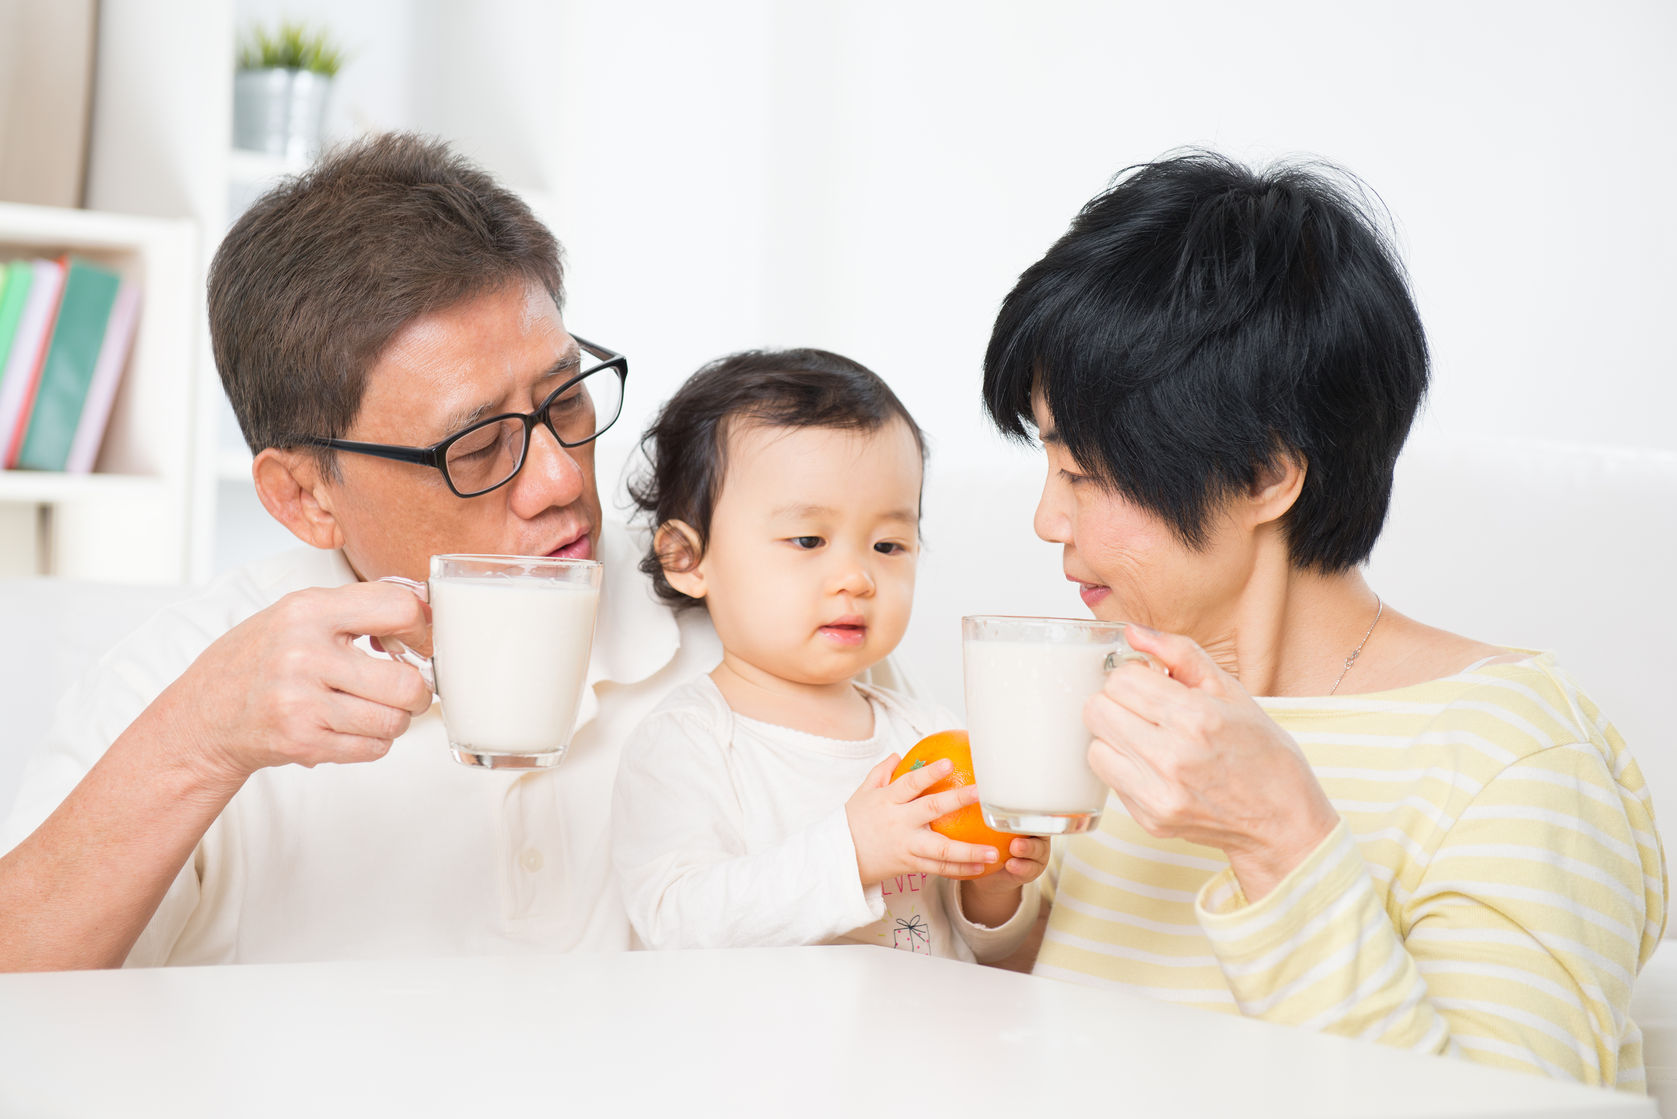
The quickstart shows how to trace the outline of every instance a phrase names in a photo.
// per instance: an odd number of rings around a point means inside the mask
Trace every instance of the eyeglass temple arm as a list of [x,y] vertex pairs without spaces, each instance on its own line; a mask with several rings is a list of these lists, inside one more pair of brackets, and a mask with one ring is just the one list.
[[351,441],[332,438],[311,438],[300,441],[305,444],[353,452],[396,461],[442,468],[443,453],[437,448],[411,448]]

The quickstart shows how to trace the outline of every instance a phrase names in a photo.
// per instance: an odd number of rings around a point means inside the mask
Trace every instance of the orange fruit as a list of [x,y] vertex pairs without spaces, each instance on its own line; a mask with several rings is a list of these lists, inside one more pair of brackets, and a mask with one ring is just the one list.
[[[969,737],[965,730],[947,730],[928,735],[907,752],[893,772],[892,779],[946,757],[954,763],[953,773],[926,789],[924,796],[975,783]],[[993,847],[998,851],[998,859],[978,874],[954,877],[979,878],[999,871],[1007,859],[1012,835],[992,830],[984,822],[979,805],[975,803],[938,818],[931,823],[932,829],[945,837],[962,842]]]

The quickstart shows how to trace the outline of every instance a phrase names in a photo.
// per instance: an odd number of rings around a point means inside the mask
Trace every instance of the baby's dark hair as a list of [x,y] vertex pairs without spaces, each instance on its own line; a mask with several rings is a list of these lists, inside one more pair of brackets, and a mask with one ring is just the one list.
[[873,433],[898,418],[908,426],[924,462],[926,451],[925,435],[900,400],[879,376],[859,363],[832,352],[810,348],[743,351],[714,360],[696,371],[666,403],[639,442],[646,464],[628,484],[628,493],[653,530],[651,542],[638,567],[652,579],[655,593],[662,601],[678,607],[697,605],[699,601],[675,589],[666,578],[658,528],[673,519],[686,523],[697,536],[698,553],[686,559],[696,564],[703,556],[715,507],[725,475],[727,438],[732,424],[742,422],[789,428],[823,428]]

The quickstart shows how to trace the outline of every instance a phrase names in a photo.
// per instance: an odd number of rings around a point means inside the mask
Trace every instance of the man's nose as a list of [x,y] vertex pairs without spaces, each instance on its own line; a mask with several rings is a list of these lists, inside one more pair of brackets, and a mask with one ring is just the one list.
[[523,519],[533,519],[550,509],[571,505],[581,497],[587,483],[587,474],[575,456],[589,448],[564,448],[544,425],[537,424],[532,431],[525,461],[518,474],[510,485],[513,511]]

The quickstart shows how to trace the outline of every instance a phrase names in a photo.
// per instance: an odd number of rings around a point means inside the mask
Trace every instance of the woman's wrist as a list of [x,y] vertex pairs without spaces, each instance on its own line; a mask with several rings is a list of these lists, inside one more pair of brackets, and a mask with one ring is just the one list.
[[1248,903],[1254,903],[1269,895],[1293,870],[1306,861],[1338,825],[1340,818],[1324,795],[1319,803],[1310,805],[1310,810],[1286,818],[1285,828],[1262,843],[1225,849],[1230,867]]

